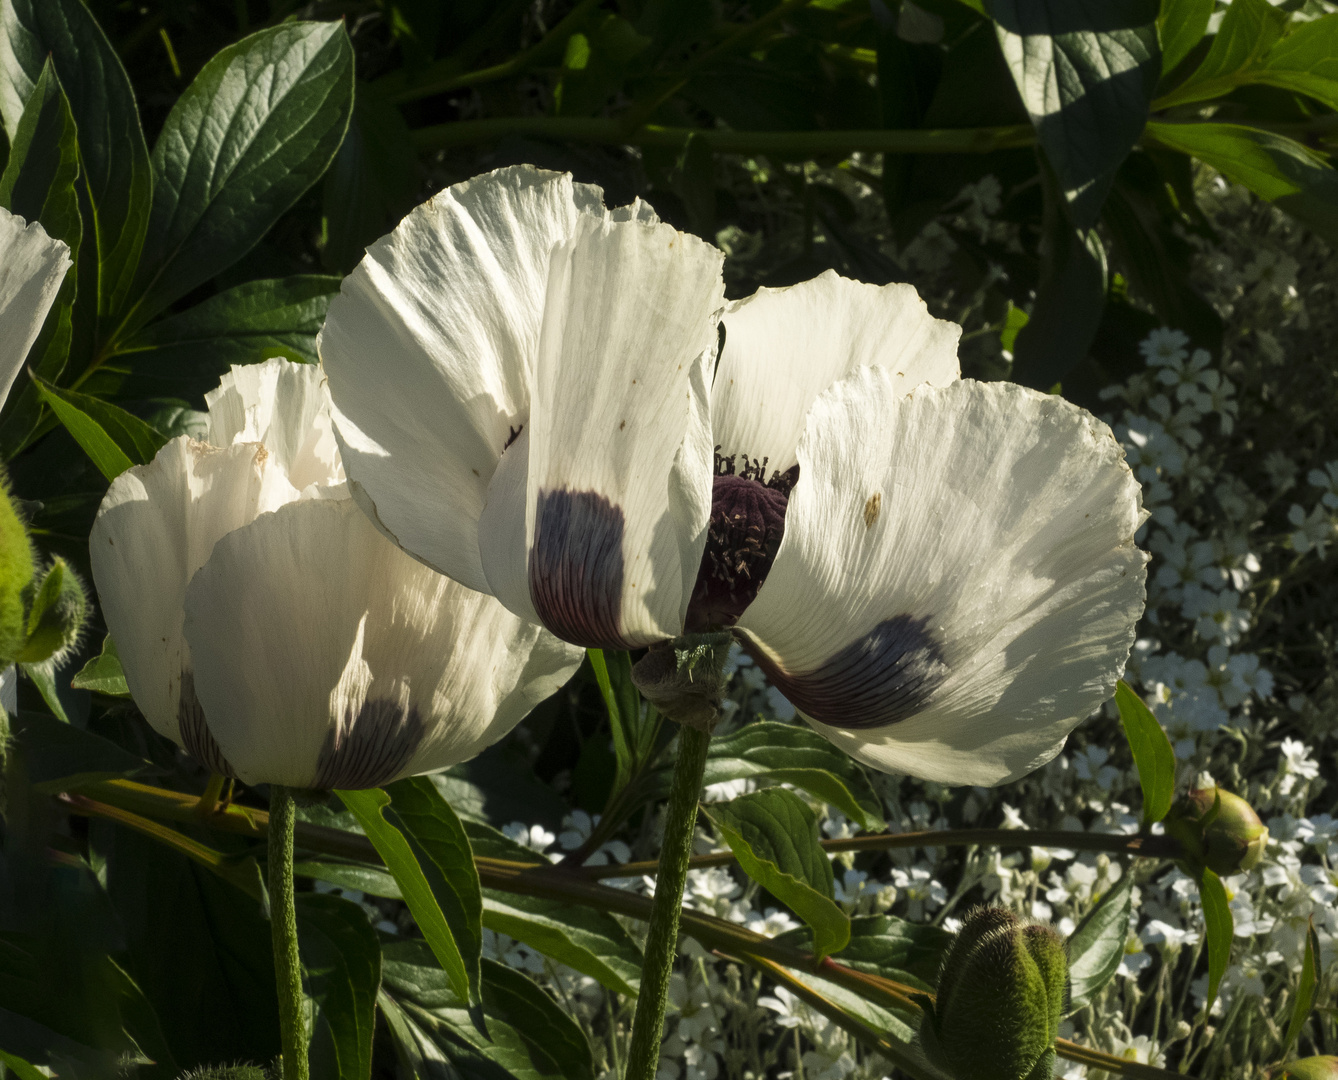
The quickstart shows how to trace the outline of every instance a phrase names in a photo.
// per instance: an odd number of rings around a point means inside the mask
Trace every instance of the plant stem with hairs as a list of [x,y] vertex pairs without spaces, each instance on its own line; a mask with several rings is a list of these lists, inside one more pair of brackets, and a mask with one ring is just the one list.
[[301,968],[297,930],[293,868],[294,854],[295,805],[292,792],[287,788],[271,784],[269,825],[267,838],[268,860],[268,880],[272,942],[280,1020],[284,1080],[309,1080]]

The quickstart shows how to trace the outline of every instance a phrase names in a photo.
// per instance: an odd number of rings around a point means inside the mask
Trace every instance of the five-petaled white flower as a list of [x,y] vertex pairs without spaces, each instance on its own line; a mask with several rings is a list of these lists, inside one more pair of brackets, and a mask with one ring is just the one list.
[[0,207],[0,406],[3,406],[52,305],[72,263],[68,246],[62,241],[51,238],[39,222],[27,222],[23,218]]
[[956,349],[960,327],[931,317],[911,286],[858,284],[833,274],[725,304],[719,251],[658,221],[643,204],[605,211],[598,190],[526,166],[501,170],[442,191],[369,249],[332,304],[318,344],[335,406],[334,422],[354,496],[383,531],[419,559],[581,646],[634,649],[698,630],[729,628],[813,727],[870,766],[954,784],[997,784],[1027,773],[1055,755],[1072,728],[1114,690],[1144,604],[1144,556],[1133,543],[1141,518],[1138,485],[1108,427],[1067,401],[1009,384],[960,380]]
[[208,441],[179,437],[167,443],[150,464],[128,470],[111,483],[89,538],[93,575],[132,695],[150,724],[214,770],[254,783],[313,788],[366,788],[464,761],[501,737],[573,673],[582,654],[494,601],[430,570],[384,540],[348,496],[318,367],[273,360],[233,370],[208,397]]

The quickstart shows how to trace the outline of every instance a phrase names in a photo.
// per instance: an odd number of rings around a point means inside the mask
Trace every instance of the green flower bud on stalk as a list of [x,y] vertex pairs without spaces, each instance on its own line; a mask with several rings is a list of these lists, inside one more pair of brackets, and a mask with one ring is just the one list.
[[4,475],[0,471],[0,665],[7,665],[15,660],[27,637],[24,594],[30,585],[34,575],[34,562],[32,549],[24,526],[14,508]]
[[76,573],[57,556],[39,582],[31,586],[26,595],[30,605],[26,623],[26,638],[14,658],[20,662],[30,664],[51,661],[58,665],[67,653],[76,646],[85,623],[88,611],[88,598],[86,588]]
[[1068,992],[1068,964],[1063,940],[1050,926],[1022,921],[1007,909],[982,907],[969,912],[944,962],[940,975],[936,1002],[927,1009],[920,1030],[921,1045],[932,1062],[959,1080],[1048,1080],[1053,1071],[1057,1030]]
[[1164,823],[1167,834],[1180,841],[1187,854],[1181,865],[1193,877],[1200,866],[1207,866],[1221,877],[1254,867],[1262,857],[1268,841],[1268,830],[1249,803],[1238,796],[1218,788],[1192,789],[1172,808]]
[[1311,1057],[1294,1061],[1281,1066],[1274,1066],[1270,1073],[1274,1080],[1338,1080],[1338,1057],[1328,1055]]

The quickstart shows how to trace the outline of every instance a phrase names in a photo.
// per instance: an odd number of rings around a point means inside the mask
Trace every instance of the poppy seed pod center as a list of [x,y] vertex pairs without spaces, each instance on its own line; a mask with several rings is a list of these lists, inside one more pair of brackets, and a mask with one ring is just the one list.
[[[746,455],[722,457],[716,447],[715,472],[707,540],[686,619],[687,631],[697,632],[714,627],[732,627],[753,600],[774,562],[784,533],[785,515],[790,492],[798,478],[798,465],[765,481],[767,459],[752,463]],[[743,466],[736,471],[736,457],[743,457]]]

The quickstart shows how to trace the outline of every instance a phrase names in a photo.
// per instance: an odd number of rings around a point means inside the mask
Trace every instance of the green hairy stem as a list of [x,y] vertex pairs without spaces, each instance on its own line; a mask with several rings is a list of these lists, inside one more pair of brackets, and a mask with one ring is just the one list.
[[681,905],[692,848],[698,804],[710,735],[699,729],[682,726],[679,737],[680,743],[665,820],[665,831],[645,951],[641,985],[636,1008],[625,1076],[626,1080],[653,1080],[657,1072],[669,981],[677,945]]
[[272,941],[280,1021],[284,1080],[308,1080],[309,1076],[303,995],[296,915],[293,868],[294,854],[295,803],[290,789],[271,784],[268,838],[268,880]]

